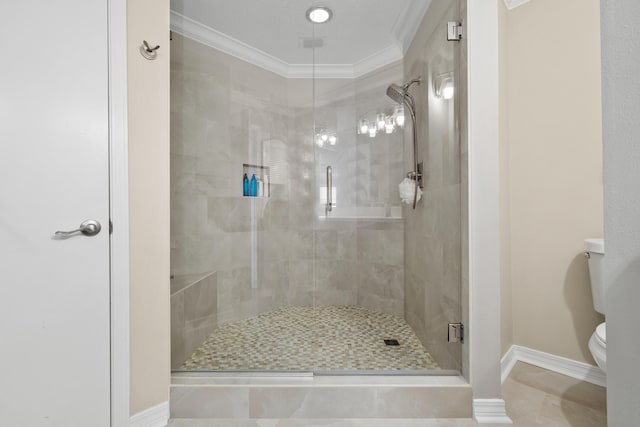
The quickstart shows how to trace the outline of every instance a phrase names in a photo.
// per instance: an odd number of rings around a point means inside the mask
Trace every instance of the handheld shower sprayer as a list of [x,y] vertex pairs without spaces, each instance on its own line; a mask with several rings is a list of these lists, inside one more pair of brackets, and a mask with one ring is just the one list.
[[416,207],[418,191],[421,175],[418,170],[418,152],[417,133],[415,107],[415,102],[413,97],[408,91],[413,84],[420,84],[422,79],[418,77],[401,86],[396,84],[391,84],[387,89],[387,95],[396,102],[399,103],[404,104],[409,110],[412,122],[413,138],[413,148],[414,168],[413,172],[408,173],[409,178],[415,181],[415,188],[413,206],[414,210]]

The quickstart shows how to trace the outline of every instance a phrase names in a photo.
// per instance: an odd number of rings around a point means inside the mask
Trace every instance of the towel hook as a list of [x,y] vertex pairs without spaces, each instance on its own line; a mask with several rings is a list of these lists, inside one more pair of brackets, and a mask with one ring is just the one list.
[[157,51],[160,47],[160,45],[158,45],[154,47],[150,47],[147,41],[143,39],[143,45],[140,46],[140,51],[143,57],[149,60],[155,60],[157,57]]

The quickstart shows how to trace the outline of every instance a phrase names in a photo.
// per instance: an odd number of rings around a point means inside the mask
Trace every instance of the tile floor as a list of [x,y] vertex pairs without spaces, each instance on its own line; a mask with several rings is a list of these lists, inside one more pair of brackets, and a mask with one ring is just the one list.
[[[506,402],[507,411],[515,427],[606,427],[606,390],[601,387],[558,374],[524,363],[518,362],[503,385],[503,396]],[[197,420],[181,419],[170,421],[169,427],[419,427],[469,427],[478,426],[475,422],[465,419],[449,419],[419,420],[397,419],[311,420],[279,420],[275,419],[237,420]]]
[[[236,370],[281,371],[341,371],[364,370],[400,370],[413,371],[439,369],[437,364],[423,346],[409,325],[400,317],[355,306],[292,306],[286,307],[245,320],[226,324],[217,327],[205,342],[182,366],[179,371]],[[399,346],[385,345],[384,339],[398,339]]]
[[503,395],[506,402],[507,411],[517,427],[603,427],[607,425],[606,418],[606,389],[589,383],[558,374],[524,363],[518,362],[503,385]]

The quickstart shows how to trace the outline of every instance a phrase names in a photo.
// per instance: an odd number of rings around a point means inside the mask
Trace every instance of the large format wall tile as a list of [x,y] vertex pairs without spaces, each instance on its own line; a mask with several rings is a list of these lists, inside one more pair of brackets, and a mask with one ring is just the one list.
[[[458,105],[458,96],[451,100],[436,97],[433,87],[434,78],[445,73],[453,73],[457,92],[464,93],[464,73],[454,51],[459,46],[446,41],[441,35],[447,20],[458,20],[461,11],[456,10],[459,2],[451,2],[449,9],[437,28],[429,27],[428,20],[424,20],[405,57],[405,79],[411,79],[418,75],[422,76],[426,87],[416,99],[416,114],[418,118],[419,160],[424,163],[424,191],[422,199],[414,211],[409,207],[404,209],[406,221],[405,246],[405,299],[406,319],[441,367],[448,369],[461,369],[461,345],[447,343],[447,323],[462,322],[462,248],[467,246],[467,236],[462,234],[463,206],[463,184],[466,185],[466,169],[461,168],[461,140],[458,128],[465,119],[463,106]],[[405,138],[406,165],[412,163],[410,138]]]
[[246,418],[249,411],[249,389],[240,387],[234,388],[216,388],[200,387],[196,388],[186,387],[172,387],[170,399],[171,418]]
[[195,351],[218,324],[218,286],[217,273],[213,272],[206,275],[191,275],[182,277],[178,276],[173,279],[176,284],[176,290],[170,297],[171,312],[171,369],[177,369]]
[[172,295],[170,298],[171,344],[171,369],[178,369],[183,362],[191,355],[186,355],[184,340],[184,294],[180,292],[176,295]]
[[250,417],[255,418],[344,418],[358,416],[354,414],[369,414],[367,416],[374,416],[376,407],[375,402],[375,390],[370,388],[355,390],[348,388],[319,388],[303,390],[299,388],[288,388],[282,387],[277,390],[261,388],[251,389],[250,394]]
[[213,273],[188,287],[183,291],[184,295],[185,324],[205,317],[209,317],[215,314],[217,310],[217,284],[216,273]]
[[321,419],[325,418],[342,419],[361,418],[365,419],[378,418],[394,419],[467,418],[471,417],[471,390],[468,386],[452,387],[414,386],[348,385],[317,386],[310,383],[309,385],[282,386],[262,386],[254,384],[243,387],[225,386],[173,386],[171,390],[171,418],[212,419],[228,418],[241,419]]

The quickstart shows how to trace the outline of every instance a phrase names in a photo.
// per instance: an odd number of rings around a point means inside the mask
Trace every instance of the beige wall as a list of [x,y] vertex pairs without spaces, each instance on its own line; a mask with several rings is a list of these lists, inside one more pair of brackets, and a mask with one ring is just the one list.
[[593,363],[586,343],[601,318],[593,309],[586,259],[582,256],[584,238],[602,236],[603,229],[599,6],[599,0],[535,0],[506,13],[506,28],[502,34],[506,85],[506,109],[501,110],[506,124],[506,142],[501,153],[508,161],[502,163],[503,181],[503,224],[504,261],[510,265],[509,271],[503,270],[503,299],[511,302],[513,331],[509,331],[509,309],[503,316],[503,350],[507,349],[511,336],[513,343],[576,360]]
[[[130,225],[130,413],[134,414],[168,400],[169,369],[169,39],[169,0],[129,0],[128,5],[128,31],[129,159]],[[150,61],[143,58],[138,51],[143,39],[161,46],[156,60]]]

